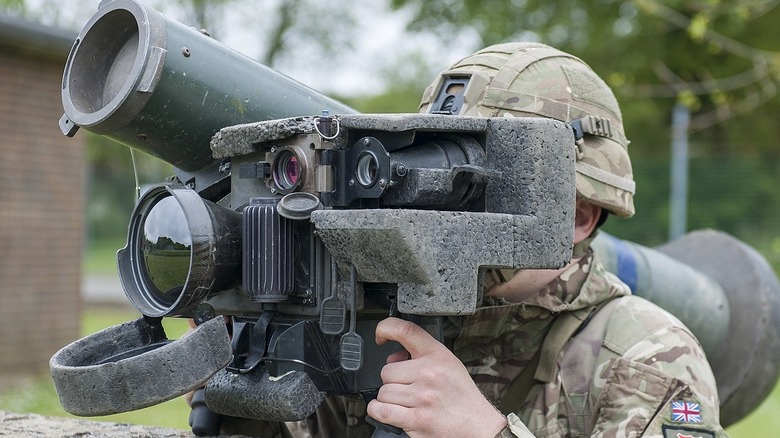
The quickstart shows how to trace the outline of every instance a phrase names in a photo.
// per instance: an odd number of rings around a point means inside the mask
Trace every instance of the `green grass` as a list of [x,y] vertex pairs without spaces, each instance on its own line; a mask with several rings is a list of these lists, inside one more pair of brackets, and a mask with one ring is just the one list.
[[777,384],[773,391],[764,401],[761,405],[744,419],[728,428],[728,432],[732,438],[747,438],[767,436],[776,436],[780,427],[780,393],[780,384]]
[[116,254],[118,250],[124,247],[126,243],[123,237],[115,239],[99,240],[91,242],[87,251],[85,251],[84,257],[83,268],[84,272],[94,275],[103,276],[117,276],[116,259]]
[[[43,415],[73,417],[61,408],[52,380],[47,374],[28,379],[8,392],[0,395],[0,410],[15,412],[36,413]],[[189,408],[183,398],[179,398],[151,407],[131,412],[91,418],[94,420],[133,424],[141,424],[189,430],[188,422]],[[88,308],[83,315],[82,324],[82,335],[90,334],[107,327],[138,318],[138,314],[131,311],[96,308]],[[168,318],[163,322],[169,338],[178,338],[186,332],[187,328],[186,320]]]

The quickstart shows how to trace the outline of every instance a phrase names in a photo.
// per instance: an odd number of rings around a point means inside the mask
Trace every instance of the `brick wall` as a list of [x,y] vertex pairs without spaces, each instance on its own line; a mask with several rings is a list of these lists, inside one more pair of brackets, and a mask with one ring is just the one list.
[[82,252],[84,243],[85,180],[86,170],[84,135],[69,139],[60,133],[57,122],[62,113],[60,86],[65,56],[45,55],[6,44],[0,38],[0,259],[0,376],[17,371],[46,370],[50,356],[59,348],[78,337],[79,333],[81,304],[80,292]]

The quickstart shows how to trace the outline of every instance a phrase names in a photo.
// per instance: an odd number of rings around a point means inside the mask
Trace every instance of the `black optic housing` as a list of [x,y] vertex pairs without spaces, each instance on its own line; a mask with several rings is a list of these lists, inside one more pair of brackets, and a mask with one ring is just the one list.
[[241,214],[203,199],[193,190],[177,184],[164,184],[153,187],[140,198],[131,216],[126,247],[118,251],[117,257],[120,280],[128,299],[142,314],[155,317],[185,315],[191,312],[201,302],[217,293],[241,284]]

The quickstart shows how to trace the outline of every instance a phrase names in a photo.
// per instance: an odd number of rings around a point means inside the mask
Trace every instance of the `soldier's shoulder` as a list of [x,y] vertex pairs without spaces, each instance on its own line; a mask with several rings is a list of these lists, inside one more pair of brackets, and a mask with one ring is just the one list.
[[603,364],[612,363],[609,359],[621,358],[622,360],[645,365],[694,386],[694,392],[700,394],[702,400],[716,400],[714,377],[704,352],[696,338],[682,322],[665,310],[648,301],[636,296],[628,296],[613,300],[612,308],[607,317],[602,344],[602,354],[600,358]]
[[[663,425],[676,424],[670,416],[673,410],[671,403],[695,403],[700,412],[705,429],[722,433],[722,429],[716,424],[719,417],[719,405],[715,380],[705,355],[697,339],[683,323],[664,309],[640,297],[626,296],[614,300],[606,307],[604,332],[601,353],[596,361],[592,392],[598,395],[602,427],[636,415],[645,409],[647,424],[655,424],[653,430],[660,435]],[[620,415],[610,418],[609,409],[603,412],[604,407],[616,406],[615,399],[620,399]],[[630,386],[633,396],[626,396],[625,392]]]
[[698,342],[690,331],[679,319],[660,307],[638,296],[631,295],[617,298],[603,308],[600,315],[596,315],[596,320],[600,316],[604,319],[600,323],[604,325],[604,346],[612,350],[617,354],[622,356],[642,342],[647,341],[655,344],[674,345],[681,343],[689,344],[693,343],[698,348]]

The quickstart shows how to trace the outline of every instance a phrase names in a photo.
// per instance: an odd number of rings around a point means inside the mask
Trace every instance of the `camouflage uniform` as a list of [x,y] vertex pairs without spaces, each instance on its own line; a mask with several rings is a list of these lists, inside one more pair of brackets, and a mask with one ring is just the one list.
[[686,327],[670,314],[642,298],[631,296],[627,287],[609,272],[589,253],[534,297],[517,304],[497,303],[483,307],[464,321],[453,347],[456,354],[465,364],[486,397],[497,403],[503,397],[507,387],[520,373],[542,343],[557,312],[570,312],[609,300],[566,345],[549,382],[534,385],[522,404],[508,415],[509,424],[500,437],[589,436],[695,436],[702,437],[727,436],[719,424],[719,405],[714,378],[700,345]]
[[[493,300],[463,321],[451,348],[467,367],[481,390],[492,401],[499,404],[511,383],[526,375],[522,372],[536,356],[557,321],[606,303],[561,347],[563,351],[548,361],[542,361],[533,376],[541,382],[531,387],[526,397],[507,397],[522,400],[509,408],[509,425],[500,436],[725,436],[719,424],[719,409],[715,381],[701,347],[688,329],[665,311],[629,293],[628,288],[600,265],[589,252],[537,295],[515,304]],[[423,95],[419,112],[442,112],[436,96],[460,93],[462,100],[454,114],[490,117],[548,117],[579,126],[582,136],[575,143],[577,196],[618,216],[629,217],[634,214],[633,196],[636,189],[619,105],[608,85],[579,58],[540,43],[509,43],[490,46],[460,60],[441,73]],[[448,79],[469,77],[464,89],[446,87]],[[562,338],[555,333],[548,338]]]

